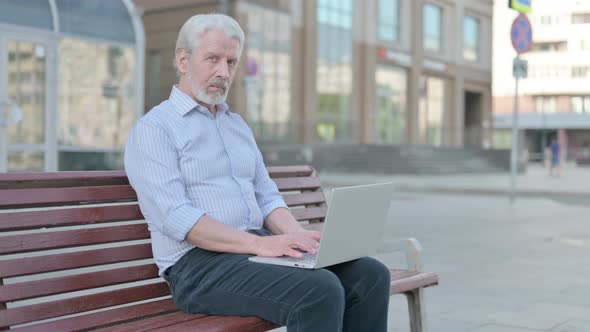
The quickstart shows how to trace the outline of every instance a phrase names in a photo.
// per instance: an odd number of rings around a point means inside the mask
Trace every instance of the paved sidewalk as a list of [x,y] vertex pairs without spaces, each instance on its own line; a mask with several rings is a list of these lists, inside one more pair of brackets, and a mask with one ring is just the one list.
[[[534,331],[557,332],[590,332],[590,180],[590,169],[566,165],[560,177],[550,177],[542,167],[531,165],[526,173],[518,176],[519,197],[516,204],[511,204],[505,196],[509,188],[509,174],[447,175],[423,176],[319,173],[325,188],[392,181],[399,188],[394,195],[381,250],[376,257],[391,267],[403,267],[405,263],[402,254],[388,250],[391,243],[403,238],[416,237],[423,246],[422,258],[425,270],[439,273],[440,286],[425,289],[425,304],[429,332],[529,332]],[[389,332],[402,332],[409,331],[406,301],[403,296],[393,296],[390,301]]]
[[[325,187],[334,187],[391,181],[395,183],[398,191],[417,192],[461,193],[507,195],[510,189],[510,173],[484,174],[444,175],[389,175],[353,174],[326,172],[320,172],[320,177]],[[531,197],[567,197],[590,200],[590,167],[578,167],[574,164],[566,164],[560,176],[550,176],[545,168],[534,164],[528,166],[526,173],[517,175],[517,191],[520,196]]]
[[[417,238],[423,247],[422,257],[425,270],[438,273],[440,285],[425,290],[425,306],[429,332],[590,332],[590,232],[589,207],[567,205],[543,198],[521,198],[513,205],[503,197],[479,195],[448,195],[420,193],[395,193],[393,199],[383,239],[384,243],[376,257],[390,267],[404,267],[405,263],[402,255],[389,249],[392,242],[409,237]],[[396,295],[390,299],[389,332],[409,332],[408,311],[404,296]]]
[[[384,239],[385,243],[399,238],[416,237],[423,246],[422,256],[425,270],[438,272],[440,279],[440,286],[424,290],[429,331],[470,332],[515,332],[519,331],[590,332],[590,234],[589,207],[570,206],[542,198],[521,198],[514,206],[502,197],[482,196],[412,194],[398,194],[394,197]],[[407,310],[403,297],[395,296],[391,298],[390,319],[390,331],[408,331]],[[376,256],[390,266],[399,266],[403,262],[399,254],[383,252]]]

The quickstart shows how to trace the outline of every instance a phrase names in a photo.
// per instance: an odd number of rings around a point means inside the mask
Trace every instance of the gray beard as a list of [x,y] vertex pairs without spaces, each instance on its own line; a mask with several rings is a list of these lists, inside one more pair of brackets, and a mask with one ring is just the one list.
[[220,104],[225,102],[229,89],[226,89],[224,93],[222,94],[217,93],[213,95],[207,93],[206,91],[206,87],[202,89],[197,91],[193,91],[193,93],[197,99],[207,104],[211,105],[215,105]]

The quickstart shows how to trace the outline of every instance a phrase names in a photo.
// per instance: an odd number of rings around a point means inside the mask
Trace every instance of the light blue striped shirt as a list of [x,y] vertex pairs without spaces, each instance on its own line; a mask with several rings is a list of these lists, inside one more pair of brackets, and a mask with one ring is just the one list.
[[153,253],[161,275],[194,246],[184,239],[200,217],[206,214],[229,226],[243,230],[260,229],[263,225],[263,221],[274,209],[286,206],[275,184],[269,177],[260,152],[250,129],[238,114],[230,112],[227,104],[218,105],[216,118],[205,108],[174,86],[170,97],[141,118],[130,133],[125,152],[125,169],[131,184],[137,193],[140,207],[151,234]]

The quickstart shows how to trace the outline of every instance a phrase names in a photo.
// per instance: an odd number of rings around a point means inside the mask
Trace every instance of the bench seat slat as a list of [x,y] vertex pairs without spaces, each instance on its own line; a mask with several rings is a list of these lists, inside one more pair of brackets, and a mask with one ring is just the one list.
[[61,188],[43,188],[21,189],[4,189],[0,190],[0,208],[10,208],[22,206],[30,207],[41,206],[71,204],[76,204],[84,202],[110,202],[136,200],[137,198],[136,194],[130,185],[116,185],[114,186],[97,186],[83,187]]
[[153,329],[149,329],[146,331],[155,332],[179,332],[198,331],[202,332],[235,331],[253,332],[264,331],[280,327],[272,323],[257,317],[220,316],[208,316],[195,321],[191,321],[164,327]]
[[115,226],[53,232],[49,232],[37,234],[30,234],[14,235],[3,237],[0,243],[0,254],[7,254],[22,253],[40,250],[57,249],[85,245],[99,244],[131,240],[148,239],[149,235],[146,224],[132,224],[134,225]]
[[18,283],[11,284],[0,286],[0,302],[6,302],[29,299],[38,297],[89,289],[155,278],[159,277],[158,274],[158,267],[154,264],[142,265],[80,274]]
[[139,319],[143,322],[148,320],[148,318],[160,315],[163,317],[170,313],[173,315],[184,315],[194,319],[194,315],[181,313],[177,311],[174,301],[170,298],[147,303],[139,304],[100,312],[43,323],[15,329],[11,329],[11,331],[26,332],[44,332],[51,331],[72,332],[109,326]]
[[12,325],[20,324],[78,313],[98,309],[160,297],[169,295],[169,289],[167,283],[163,282],[158,283],[138,286],[94,294],[59,300],[19,307],[11,308],[0,311],[0,328]]
[[310,192],[298,194],[294,194],[284,195],[283,198],[285,202],[289,207],[302,206],[313,204],[321,204],[325,202],[325,197],[322,191],[318,192]]
[[[199,320],[208,317],[207,315],[199,314],[191,314],[180,312],[176,312],[163,315],[143,319],[136,321],[113,326],[94,330],[98,332],[126,332],[149,331],[154,329],[163,328],[165,329],[170,326],[181,323],[189,322],[196,325]],[[195,331],[200,331],[194,328],[188,330]]]
[[307,220],[311,220],[324,219],[326,215],[326,208],[324,207],[310,207],[312,208],[297,209],[291,210],[292,214],[295,218],[296,220],[300,221]]
[[0,260],[0,278],[23,276],[40,273],[59,271],[69,269],[124,262],[152,258],[151,244],[134,244],[136,245],[123,246],[111,248],[87,250],[68,253],[39,256],[6,260]]
[[144,219],[139,207],[139,205],[136,204],[132,205],[105,206],[97,207],[75,208],[41,211],[16,212],[6,213],[0,213],[0,231],[10,231],[25,230],[46,227],[68,226],[121,221],[136,220]]
[[304,190],[316,190],[320,188],[321,184],[319,177],[290,177],[288,178],[280,178],[274,179],[274,181],[278,187],[279,191]]

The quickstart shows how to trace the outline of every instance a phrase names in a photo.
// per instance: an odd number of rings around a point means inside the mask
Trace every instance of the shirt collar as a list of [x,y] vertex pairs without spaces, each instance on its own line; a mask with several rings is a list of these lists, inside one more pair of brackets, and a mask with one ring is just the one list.
[[[201,105],[196,102],[189,96],[179,89],[175,84],[172,88],[169,99],[176,109],[181,116],[185,115],[189,112],[196,109],[197,111],[204,112],[210,114],[209,110],[205,107]],[[225,114],[229,111],[229,107],[226,102],[216,105],[217,113],[221,113]]]

